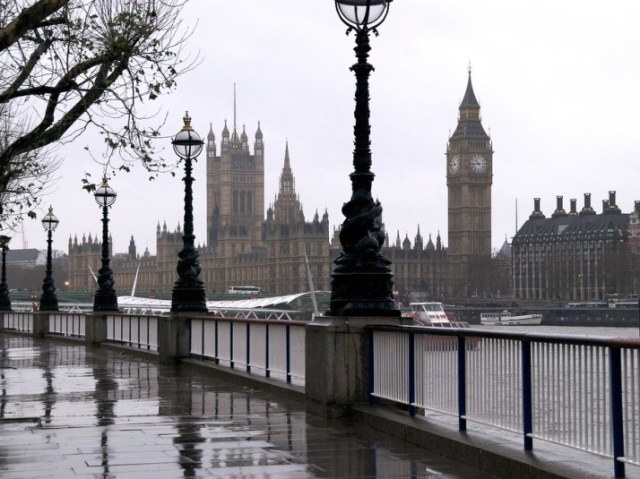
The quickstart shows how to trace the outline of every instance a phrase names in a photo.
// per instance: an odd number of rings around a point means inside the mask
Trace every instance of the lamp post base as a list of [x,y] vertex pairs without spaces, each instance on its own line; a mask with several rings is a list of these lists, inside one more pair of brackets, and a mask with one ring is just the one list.
[[39,311],[59,311],[58,302],[57,298],[55,293],[50,293],[45,292],[41,296],[39,304]]
[[350,271],[346,272],[337,267],[332,275],[332,292],[330,302],[330,309],[326,314],[332,316],[350,316],[391,317],[400,317],[401,311],[397,309],[393,296],[393,275],[388,268],[380,268],[382,271],[364,271],[358,272]]
[[94,295],[93,311],[114,312],[118,312],[118,307],[117,296],[115,291],[111,291],[97,290]]
[[11,301],[10,299],[8,290],[5,284],[1,284],[0,287],[0,311],[11,311],[12,309]]
[[206,305],[206,293],[202,282],[198,281],[199,284],[187,285],[180,284],[180,282],[175,283],[172,293],[172,297],[171,312],[201,312],[205,313],[208,311]]

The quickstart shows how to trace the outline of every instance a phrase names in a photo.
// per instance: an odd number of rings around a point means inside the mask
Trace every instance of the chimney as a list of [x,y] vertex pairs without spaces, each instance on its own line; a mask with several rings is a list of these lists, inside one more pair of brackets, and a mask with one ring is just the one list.
[[574,216],[578,214],[577,211],[577,199],[573,198],[571,199],[570,200],[570,211],[569,215],[572,216]]
[[540,198],[534,198],[534,210],[532,214],[530,215],[529,219],[532,219],[545,218],[544,214],[540,211]]
[[592,215],[596,214],[596,213],[591,206],[591,194],[589,193],[585,193],[584,196],[584,206],[580,212],[579,214],[582,216],[585,215]]
[[602,200],[603,209],[603,213],[607,213],[609,209],[609,201],[607,200]]
[[635,212],[639,214],[640,216],[640,200],[636,200],[634,203],[634,208]]
[[557,205],[556,209],[552,215],[553,218],[562,216],[566,216],[567,214],[563,207],[563,196],[558,195],[560,196],[557,196]]
[[616,205],[616,192],[610,189],[609,194],[609,199],[607,203],[607,208],[606,212],[608,213],[615,214],[620,214],[621,212],[620,208]]

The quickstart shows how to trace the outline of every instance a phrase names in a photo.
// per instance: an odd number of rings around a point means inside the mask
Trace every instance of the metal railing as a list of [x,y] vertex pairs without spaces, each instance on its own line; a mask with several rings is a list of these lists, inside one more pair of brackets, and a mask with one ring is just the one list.
[[218,364],[232,368],[298,385],[304,385],[305,369],[305,330],[306,322],[298,321],[287,321],[236,319],[213,317],[191,319],[190,353],[192,357],[211,360]]
[[2,313],[2,329],[29,333],[33,333],[34,325],[34,318],[33,320],[34,313],[28,312],[9,311]]
[[86,328],[86,314],[80,313],[69,313],[62,312],[58,313],[49,313],[48,318],[49,324],[48,329],[48,333],[70,337],[74,337],[81,338],[85,336]]
[[457,416],[459,430],[466,431],[468,422],[480,423],[522,434],[525,449],[531,450],[535,438],[613,458],[615,477],[624,477],[624,463],[640,464],[640,340],[530,334],[515,334],[466,329],[458,330],[442,330],[438,328],[388,327],[372,328],[370,359],[373,368],[370,396],[404,404],[413,416],[419,408]]
[[128,315],[119,314],[115,315],[107,315],[107,334],[106,338],[108,342],[148,351],[158,351],[158,317],[147,315]]

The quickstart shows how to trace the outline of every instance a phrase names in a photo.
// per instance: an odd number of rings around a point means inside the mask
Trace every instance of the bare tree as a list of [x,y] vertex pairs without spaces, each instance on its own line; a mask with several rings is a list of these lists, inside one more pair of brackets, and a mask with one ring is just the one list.
[[[0,202],[13,195],[14,203],[26,198],[32,203],[37,197],[39,191],[24,178],[39,177],[52,165],[50,157],[40,154],[44,147],[75,139],[93,124],[103,137],[110,161],[117,158],[111,167],[127,170],[138,160],[150,171],[156,172],[169,167],[153,148],[153,139],[158,137],[165,116],[157,117],[157,112],[145,115],[141,107],[142,102],[155,99],[163,93],[173,90],[178,76],[194,66],[198,60],[185,57],[183,48],[190,32],[183,29],[179,16],[185,0],[0,0],[0,115],[10,127],[0,148]],[[22,190],[14,188],[19,183]]]
[[[8,168],[0,170],[0,184],[4,184],[4,188],[0,194],[0,216],[3,220],[4,226],[13,227],[20,221],[23,215],[34,216],[33,208],[37,205],[40,195],[44,193],[54,175],[55,170],[59,165],[59,161],[52,154],[53,149],[44,147],[38,152],[27,152],[8,159]],[[19,120],[19,115],[14,114],[7,104],[0,104],[0,156],[24,129],[21,125],[14,123]],[[47,158],[43,162],[42,158]]]

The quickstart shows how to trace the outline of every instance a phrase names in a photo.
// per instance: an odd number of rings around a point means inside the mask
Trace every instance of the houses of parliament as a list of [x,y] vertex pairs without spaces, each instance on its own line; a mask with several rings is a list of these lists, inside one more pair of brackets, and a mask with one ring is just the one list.
[[[612,265],[632,265],[640,256],[640,202],[631,214],[623,214],[616,204],[614,191],[599,215],[590,205],[590,197],[585,194],[585,207],[578,213],[573,198],[571,211],[566,214],[559,200],[556,210],[547,220],[540,210],[540,199],[535,199],[534,211],[509,244],[507,239],[497,255],[491,255],[491,194],[493,171],[493,145],[481,122],[480,109],[469,73],[465,94],[459,106],[458,124],[448,140],[444,165],[447,186],[448,236],[446,246],[440,234],[423,238],[419,226],[414,238],[388,237],[381,252],[392,262],[395,289],[402,300],[486,297],[509,297],[519,299],[590,299],[605,296],[612,291],[624,290],[625,294],[637,294],[640,282],[627,268],[616,273]],[[225,293],[233,286],[256,285],[266,294],[275,295],[309,291],[311,278],[315,290],[329,290],[334,259],[340,254],[339,228],[330,233],[328,212],[306,219],[296,188],[288,142],[284,152],[277,196],[265,211],[264,185],[265,143],[259,122],[251,144],[244,127],[239,134],[234,120],[231,132],[225,123],[218,142],[211,126],[206,139],[206,243],[198,248],[203,280],[208,294]],[[183,246],[180,227],[170,230],[165,223],[156,227],[156,256],[146,251],[140,255],[133,236],[127,252],[111,255],[115,286],[118,291],[130,291],[136,277],[139,294],[169,293],[176,278],[177,255]],[[95,289],[94,271],[100,269],[102,244],[91,236],[69,239],[69,290],[90,291]]]
[[[333,262],[340,252],[337,230],[330,233],[328,212],[317,213],[310,219],[306,218],[297,192],[288,143],[285,148],[276,199],[265,211],[264,185],[265,143],[259,122],[251,143],[244,127],[240,133],[233,124],[231,132],[225,122],[219,142],[211,126],[205,140],[206,154],[206,244],[198,249],[202,270],[201,277],[209,293],[225,293],[231,286],[244,285],[258,286],[267,294],[284,294],[309,290],[309,275],[316,290],[329,290]],[[449,222],[448,249],[439,234],[423,238],[419,226],[414,238],[388,237],[382,252],[392,263],[395,288],[402,295],[417,294],[425,298],[440,298],[444,296],[468,296],[470,283],[468,268],[490,258],[491,220],[492,147],[490,139],[481,125],[479,105],[475,97],[469,73],[466,91],[459,109],[458,125],[448,142],[446,158]],[[113,253],[111,264],[117,291],[129,291],[137,274],[137,290],[142,294],[169,292],[176,278],[177,254],[183,246],[181,228],[169,229],[166,224],[156,226],[156,256],[139,252],[132,236],[127,253]],[[82,291],[96,289],[92,271],[99,270],[101,260],[101,242],[90,235],[70,238],[68,247],[69,289]]]

